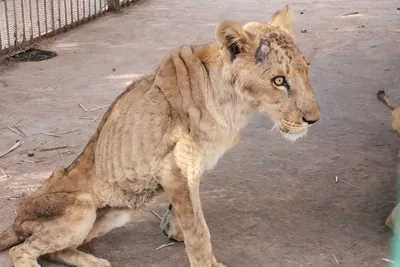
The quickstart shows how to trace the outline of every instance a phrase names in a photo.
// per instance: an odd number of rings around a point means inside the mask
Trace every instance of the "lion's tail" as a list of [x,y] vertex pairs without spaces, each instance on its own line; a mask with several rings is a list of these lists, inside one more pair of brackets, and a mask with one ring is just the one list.
[[398,105],[392,100],[388,97],[386,95],[384,90],[380,90],[377,94],[377,98],[382,101],[389,107],[392,109],[394,109],[398,107]]
[[7,249],[21,242],[21,241],[18,237],[12,226],[9,227],[9,228],[0,234],[0,251],[6,250]]

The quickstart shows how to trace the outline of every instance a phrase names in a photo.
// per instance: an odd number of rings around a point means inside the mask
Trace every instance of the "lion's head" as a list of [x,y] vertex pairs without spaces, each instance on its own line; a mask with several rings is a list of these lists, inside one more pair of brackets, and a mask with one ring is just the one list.
[[273,16],[268,24],[255,22],[248,23],[242,27],[238,23],[229,20],[221,21],[216,30],[216,40],[220,47],[220,53],[223,60],[224,77],[229,77],[230,82],[235,89],[254,109],[265,114],[275,121],[277,126],[287,139],[294,140],[305,135],[309,126],[319,120],[321,116],[321,112],[308,78],[308,62],[296,46],[290,33],[292,22],[292,13],[289,6],[285,6],[282,10],[277,11]]

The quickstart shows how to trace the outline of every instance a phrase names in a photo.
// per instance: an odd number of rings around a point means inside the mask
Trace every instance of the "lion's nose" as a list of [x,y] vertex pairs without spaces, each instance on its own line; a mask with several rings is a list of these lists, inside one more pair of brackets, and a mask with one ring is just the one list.
[[307,123],[311,125],[312,124],[316,123],[319,119],[313,120],[308,120],[307,118],[303,117],[302,120]]

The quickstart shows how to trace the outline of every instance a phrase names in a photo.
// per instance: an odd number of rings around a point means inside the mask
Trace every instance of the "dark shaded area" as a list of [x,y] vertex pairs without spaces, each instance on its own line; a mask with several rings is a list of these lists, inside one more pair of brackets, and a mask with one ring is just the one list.
[[30,61],[36,62],[50,59],[58,55],[56,53],[52,51],[48,51],[35,48],[31,48],[27,50],[26,50],[15,55],[9,58],[10,60],[15,61],[23,62]]

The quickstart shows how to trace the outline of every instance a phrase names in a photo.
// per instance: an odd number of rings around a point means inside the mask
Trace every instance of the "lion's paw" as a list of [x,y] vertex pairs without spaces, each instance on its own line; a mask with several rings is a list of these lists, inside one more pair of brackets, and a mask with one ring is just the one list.
[[179,242],[184,241],[184,237],[183,232],[179,223],[174,213],[172,205],[170,204],[168,208],[161,221],[160,227],[165,235],[169,238]]

